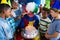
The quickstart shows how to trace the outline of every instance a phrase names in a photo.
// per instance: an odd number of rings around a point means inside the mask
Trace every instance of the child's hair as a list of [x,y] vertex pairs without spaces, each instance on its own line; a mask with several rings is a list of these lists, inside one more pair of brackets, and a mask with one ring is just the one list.
[[59,15],[60,14],[60,10],[58,10]]
[[49,9],[55,11],[53,12],[58,12],[60,15],[60,10],[59,10],[55,8],[51,8]]
[[0,4],[1,2],[1,0],[0,0]]
[[4,10],[6,10],[10,8],[11,7],[7,4],[0,4],[0,13],[4,13]]
[[59,11],[55,8],[51,8],[49,9],[55,11],[53,12],[57,12]]
[[42,10],[43,10],[49,14],[50,12],[51,11],[47,8],[43,7]]

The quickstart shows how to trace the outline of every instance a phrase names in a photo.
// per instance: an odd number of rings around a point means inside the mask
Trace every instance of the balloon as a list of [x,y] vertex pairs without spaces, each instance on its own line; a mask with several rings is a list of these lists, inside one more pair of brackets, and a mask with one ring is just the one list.
[[37,13],[38,9],[38,7],[36,5],[35,8],[33,12],[36,13]]
[[50,8],[50,0],[46,0],[45,8],[51,9]]

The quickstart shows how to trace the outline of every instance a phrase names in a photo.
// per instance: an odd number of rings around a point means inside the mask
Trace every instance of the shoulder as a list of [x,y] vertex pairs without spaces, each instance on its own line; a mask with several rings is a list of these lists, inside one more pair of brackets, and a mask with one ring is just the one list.
[[46,20],[47,22],[51,22],[51,21],[48,17]]
[[59,20],[55,22],[58,24],[56,25],[60,25],[60,20]]
[[56,24],[60,24],[60,19],[58,19],[56,20],[55,21]]
[[35,19],[39,19],[38,18],[35,14],[34,17]]

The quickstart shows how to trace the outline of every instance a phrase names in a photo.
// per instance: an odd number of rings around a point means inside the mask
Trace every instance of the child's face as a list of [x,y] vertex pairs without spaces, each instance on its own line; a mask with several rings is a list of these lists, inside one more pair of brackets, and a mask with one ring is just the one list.
[[12,8],[17,9],[18,7],[18,3],[14,2],[12,4]]
[[52,10],[50,10],[50,13],[53,18],[55,18],[57,15],[57,13]]
[[11,14],[11,9],[10,8],[4,11],[6,17],[9,17]]
[[46,13],[43,9],[42,11],[42,17],[48,18],[46,17],[48,16],[47,11]]
[[31,12],[28,13],[29,17],[33,17],[35,15]]

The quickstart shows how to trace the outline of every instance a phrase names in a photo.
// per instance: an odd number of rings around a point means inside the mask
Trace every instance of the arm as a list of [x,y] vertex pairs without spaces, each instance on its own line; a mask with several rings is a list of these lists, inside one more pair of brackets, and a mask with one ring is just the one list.
[[20,31],[18,30],[23,31],[25,27],[24,26],[24,21],[22,17],[21,20],[17,28],[17,31]]
[[39,18],[38,20],[37,16],[34,17],[35,20],[34,25],[37,30],[39,26]]
[[[49,36],[48,31],[46,32],[45,37],[49,39],[51,38],[55,38],[58,37],[58,36],[60,32],[60,23],[58,23],[55,29],[55,33],[54,34],[50,34]],[[49,26],[48,30],[50,28]],[[53,30],[52,29],[52,31],[53,31]]]
[[54,32],[56,33],[49,35],[46,31],[45,37],[48,39],[52,38],[56,38],[57,37],[59,33],[58,32]]

